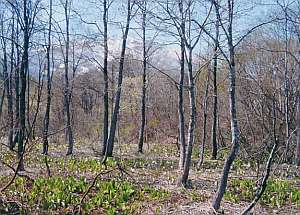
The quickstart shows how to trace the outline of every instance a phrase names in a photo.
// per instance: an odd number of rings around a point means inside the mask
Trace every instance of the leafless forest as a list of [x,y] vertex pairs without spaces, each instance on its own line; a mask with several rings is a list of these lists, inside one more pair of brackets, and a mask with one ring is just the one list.
[[69,0],[0,0],[0,214],[200,214],[300,214],[300,0]]

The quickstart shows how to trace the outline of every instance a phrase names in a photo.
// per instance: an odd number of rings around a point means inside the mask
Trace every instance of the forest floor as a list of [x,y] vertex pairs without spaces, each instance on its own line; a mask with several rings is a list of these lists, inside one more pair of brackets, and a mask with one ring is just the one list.
[[[101,165],[101,158],[97,156],[99,149],[95,149],[98,144],[81,141],[76,142],[73,156],[65,156],[66,145],[51,143],[48,156],[41,155],[41,140],[36,140],[31,143],[25,156],[25,171],[20,173],[12,185],[0,194],[0,214],[72,214],[80,212],[87,214],[175,214],[179,215],[190,214],[215,214],[210,206],[212,198],[221,174],[223,164],[228,150],[222,148],[217,160],[210,160],[208,151],[205,155],[205,159],[201,169],[197,170],[196,165],[198,158],[198,149],[193,154],[193,165],[190,172],[188,188],[178,187],[177,180],[180,173],[177,169],[178,165],[178,152],[175,144],[145,144],[145,153],[141,154],[136,153],[136,145],[132,144],[116,145],[114,158],[108,160],[107,166]],[[254,214],[300,214],[300,170],[293,166],[275,164],[266,192],[252,212]],[[222,204],[221,214],[239,214],[251,201],[255,193],[255,187],[258,179],[253,162],[237,159],[231,171],[228,190],[225,195]],[[14,167],[17,161],[15,154],[7,150],[6,146],[0,146],[0,189],[10,181],[14,173],[11,167]],[[95,179],[96,175],[100,176]]]

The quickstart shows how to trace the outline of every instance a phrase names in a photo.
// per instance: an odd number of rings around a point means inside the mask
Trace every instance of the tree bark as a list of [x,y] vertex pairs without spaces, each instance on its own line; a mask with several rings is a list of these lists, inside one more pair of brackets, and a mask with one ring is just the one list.
[[[297,112],[297,116],[298,114],[297,119],[297,147],[296,152],[297,150],[296,154],[297,152],[296,159],[296,165],[299,166],[300,166],[300,90],[298,90],[298,95]],[[300,75],[300,71],[298,71],[299,73]],[[299,79],[300,81],[300,78]]]
[[[31,126],[30,119],[30,101],[31,103],[30,98],[30,77],[29,64],[28,67],[26,71],[27,79],[26,94],[27,92],[27,101],[26,106],[27,104],[26,113],[26,117],[27,125],[26,132],[28,136],[28,131]],[[32,137],[34,130],[33,130],[29,137],[31,141]]]
[[[20,122],[20,71],[19,67],[20,63],[20,55],[21,57],[20,48],[18,47],[15,48],[17,49],[16,51],[17,57],[16,55],[15,76],[15,126],[14,124],[15,131],[14,144],[18,143],[19,141]],[[19,42],[19,25],[17,22],[16,29],[16,38],[18,44]]]
[[24,148],[24,142],[26,135],[26,94],[27,80],[27,76],[26,72],[28,71],[28,61],[29,55],[28,57],[29,45],[29,20],[28,13],[27,0],[24,0],[23,5],[23,19],[24,23],[23,36],[23,49],[21,65],[20,72],[21,87],[20,92],[20,128],[18,138],[18,155],[19,159],[21,159],[18,171],[24,171],[24,169],[23,156],[22,156]]
[[13,10],[12,21],[12,26],[11,39],[12,37],[11,46],[10,65],[9,85],[9,91],[8,106],[9,112],[10,126],[9,141],[11,149],[13,149],[15,146],[16,145],[13,139],[14,131],[14,120],[13,101],[13,79],[14,61],[15,43],[14,45],[15,39],[15,13]]
[[66,0],[65,3],[64,7],[66,27],[66,32],[65,57],[64,61],[65,69],[65,77],[64,75],[65,80],[64,99],[66,118],[66,131],[67,135],[68,145],[67,155],[71,155],[73,152],[74,143],[71,119],[70,106],[70,95],[69,76],[69,50],[70,40],[69,23],[70,19],[69,15],[70,9],[69,2],[70,1]]
[[235,56],[235,52],[233,42],[232,24],[233,18],[233,6],[234,0],[228,0],[228,5],[229,21],[227,33],[228,33],[227,40],[228,40],[229,62],[229,75],[230,87],[229,91],[230,95],[230,106],[231,126],[232,144],[231,149],[227,158],[224,165],[220,181],[219,186],[213,200],[212,207],[217,211],[219,210],[222,199],[227,187],[228,178],[231,166],[236,157],[238,153],[239,147],[239,133],[237,117],[236,93],[236,77]]
[[179,165],[179,169],[183,170],[186,157],[186,149],[185,130],[185,126],[184,105],[184,88],[185,68],[185,37],[184,39],[185,31],[185,24],[183,10],[183,5],[182,1],[179,1],[179,8],[181,15],[181,24],[180,28],[182,33],[180,40],[180,47],[181,51],[180,60],[180,79],[179,83],[178,100],[178,104],[179,124],[179,146],[180,152]]
[[203,124],[202,137],[202,141],[200,157],[198,164],[198,168],[200,168],[202,166],[204,159],[205,146],[206,142],[207,128],[207,114],[208,98],[208,94],[210,81],[210,77],[211,69],[208,69],[208,72],[206,81],[205,94],[203,100]]
[[215,27],[216,31],[214,49],[213,68],[213,114],[212,133],[211,137],[212,155],[212,159],[217,159],[218,146],[217,139],[217,130],[218,110],[218,93],[217,80],[218,60],[218,53],[217,53],[219,45],[219,28],[218,11],[219,9],[217,5],[215,5],[216,16],[216,20]]
[[[300,166],[300,87],[298,84],[297,91],[297,136],[296,153],[296,165],[299,166]],[[298,64],[298,75],[297,80],[298,78],[298,83],[300,83],[300,64]],[[300,44],[300,32],[298,32],[298,44]],[[298,52],[298,57],[300,60],[300,49]]]
[[284,158],[286,162],[288,161],[288,157],[290,141],[290,131],[289,112],[289,88],[288,69],[288,25],[287,9],[286,6],[284,10],[285,14],[285,43],[284,62],[284,70],[285,68],[284,77],[284,105],[285,121],[285,125],[286,145]]
[[139,153],[143,153],[144,137],[145,128],[146,120],[146,89],[147,73],[146,75],[147,69],[147,62],[146,43],[146,0],[144,0],[143,3],[142,20],[143,44],[143,65],[142,88],[141,115],[141,125],[139,135],[138,151]]
[[102,150],[102,154],[104,157],[106,150],[108,138],[109,116],[109,102],[108,87],[109,89],[108,80],[108,29],[107,31],[108,13],[107,0],[103,0],[103,7],[104,11],[103,16],[103,25],[104,29],[103,33],[104,39],[103,38],[104,49],[103,68],[104,87],[103,94],[103,106],[104,110],[103,117],[103,131]]
[[191,163],[192,153],[194,142],[194,134],[196,118],[196,108],[195,87],[193,74],[192,59],[192,49],[193,48],[189,47],[189,51],[188,58],[189,56],[188,64],[188,68],[189,88],[189,99],[190,105],[189,103],[190,113],[189,125],[188,134],[188,139],[187,152],[182,175],[180,181],[183,186],[186,186],[188,181],[189,172]]
[[105,156],[103,160],[105,162],[107,158],[108,157],[112,157],[114,145],[115,136],[116,132],[118,117],[120,106],[121,95],[123,78],[123,73],[125,56],[127,40],[130,25],[131,17],[131,8],[132,10],[131,0],[127,0],[127,15],[125,31],[124,32],[122,42],[122,46],[119,64],[118,79],[117,89],[116,93],[114,109],[111,120],[111,124],[109,134],[106,150]]
[[49,146],[48,139],[49,122],[50,118],[51,102],[51,98],[52,78],[52,74],[50,62],[51,41],[52,23],[52,0],[49,0],[49,18],[48,37],[48,41],[46,54],[47,62],[47,98],[46,109],[43,124],[43,154],[47,155]]
[[1,100],[0,105],[0,120],[2,116],[3,106],[3,105],[5,97],[5,86],[2,90]]

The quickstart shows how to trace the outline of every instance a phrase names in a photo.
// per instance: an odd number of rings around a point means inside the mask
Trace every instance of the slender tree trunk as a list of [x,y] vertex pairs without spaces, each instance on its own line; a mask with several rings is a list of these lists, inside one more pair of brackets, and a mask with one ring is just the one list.
[[[16,47],[17,50],[16,51],[17,57],[16,55],[15,76],[15,123],[14,128],[15,126],[15,131],[14,144],[15,144],[20,141],[19,140],[20,122],[20,56],[21,56],[19,47]],[[16,29],[16,38],[18,44],[19,42],[19,25],[17,22]]]
[[20,128],[18,141],[18,156],[21,160],[18,171],[23,171],[24,169],[23,156],[22,156],[24,148],[24,142],[26,135],[26,91],[27,79],[26,81],[27,76],[26,72],[28,71],[28,61],[29,55],[28,57],[29,45],[29,20],[28,15],[27,0],[24,0],[23,13],[24,18],[23,43],[23,49],[21,66],[20,73],[21,86],[20,93]]
[[123,71],[125,56],[126,47],[128,34],[130,25],[131,15],[131,0],[127,0],[127,16],[126,25],[123,37],[122,44],[121,54],[119,64],[117,91],[116,93],[114,109],[111,120],[111,124],[109,134],[106,150],[104,161],[106,161],[107,157],[112,157],[114,144],[115,137],[117,125],[118,117],[120,106],[121,94],[123,78]]
[[113,113],[114,108],[115,88],[115,73],[114,66],[112,63],[111,76],[111,98],[110,100],[111,104],[110,102],[111,113]]
[[11,46],[10,65],[9,85],[9,90],[8,107],[9,111],[10,127],[9,140],[9,144],[12,150],[14,148],[16,144],[15,144],[13,136],[14,134],[14,124],[13,97],[13,76],[14,64],[14,60],[15,44],[14,46],[15,38],[15,14],[13,10],[12,21],[12,26],[11,39],[12,37]]
[[138,147],[138,151],[139,153],[143,153],[144,136],[146,119],[146,79],[147,73],[146,75],[147,67],[147,62],[146,43],[146,0],[144,0],[143,3],[144,4],[142,18],[142,22],[143,42],[143,74],[142,79],[143,77],[142,88],[142,95],[141,118],[141,125],[140,129]]
[[190,113],[189,125],[188,134],[188,139],[187,152],[182,175],[180,181],[183,186],[186,186],[187,184],[189,173],[191,162],[192,153],[194,142],[194,134],[196,118],[196,108],[195,87],[193,74],[192,59],[192,48],[189,48],[188,72],[189,84],[189,95],[190,105],[189,103]]
[[[27,104],[26,113],[26,117],[27,125],[26,131],[27,135],[30,127],[31,127],[30,118],[30,101],[31,103],[30,98],[30,76],[29,67],[28,67],[26,72],[27,78],[27,85],[26,89],[27,95],[27,101],[26,106]],[[32,132],[29,137],[31,140],[32,138]]]
[[288,31],[287,8],[285,8],[285,43],[284,62],[284,66],[285,70],[284,75],[284,99],[285,97],[284,103],[285,123],[286,127],[285,128],[286,141],[285,156],[284,158],[286,163],[288,161],[288,157],[290,141],[290,131],[289,112],[289,88],[288,69]]
[[217,130],[218,110],[218,99],[217,80],[218,60],[218,52],[217,54],[219,43],[219,27],[218,12],[218,6],[215,5],[216,15],[216,20],[215,27],[216,31],[215,40],[214,52],[213,65],[213,114],[212,133],[211,137],[212,155],[212,159],[217,159],[218,144],[217,141]]
[[202,166],[204,159],[205,146],[206,142],[207,126],[207,113],[208,99],[208,95],[210,80],[210,74],[211,72],[209,68],[206,81],[205,94],[203,100],[203,125],[202,140],[202,144],[201,148],[200,159],[198,163],[198,168]]
[[[300,166],[300,87],[298,84],[297,89],[297,138],[296,155],[296,165],[299,166]],[[298,83],[300,83],[300,64],[298,64],[298,75],[297,80],[298,78]],[[298,34],[298,46],[300,43],[300,31]],[[298,52],[298,57],[300,60],[300,49]]]
[[50,10],[49,14],[49,18],[48,37],[48,43],[46,56],[47,58],[47,98],[46,109],[43,124],[43,154],[47,155],[49,146],[48,139],[49,122],[50,118],[51,102],[51,97],[52,79],[52,75],[50,59],[51,43],[52,20],[52,0],[50,0],[49,3]]
[[73,152],[74,143],[71,119],[70,102],[70,95],[69,76],[69,52],[70,40],[69,23],[70,19],[69,15],[70,11],[69,1],[67,0],[65,2],[64,10],[65,9],[66,32],[65,57],[65,63],[64,61],[65,67],[65,80],[64,99],[66,115],[66,128],[67,134],[68,146],[67,155],[71,155]]
[[104,32],[103,30],[104,38],[104,42],[103,40],[104,45],[103,72],[104,79],[103,104],[104,111],[103,118],[103,137],[102,150],[102,154],[104,157],[106,150],[108,138],[109,116],[109,102],[108,87],[109,89],[108,82],[108,35],[107,24],[108,20],[108,15],[107,0],[103,0],[104,13],[103,14],[103,22]]
[[2,91],[2,93],[0,105],[0,120],[2,116],[3,105],[5,97],[5,86]]
[[267,182],[270,175],[271,170],[271,166],[277,149],[278,143],[276,139],[273,141],[275,141],[271,152],[268,159],[266,167],[265,174],[263,178],[260,186],[257,193],[254,198],[252,202],[250,204],[241,214],[242,215],[247,215],[251,211],[262,196],[267,186]]
[[[235,79],[235,70],[234,61],[231,62],[234,63],[231,65],[229,78],[230,76],[230,102],[231,122],[232,144],[230,152],[225,162],[221,177],[220,186],[219,184],[218,190],[213,201],[213,206],[216,211],[220,208],[220,204],[224,194],[226,190],[229,173],[231,166],[237,155],[239,148],[239,133],[237,119],[236,107],[236,103],[235,86],[236,88]],[[234,60],[234,58],[230,59]]]
[[[295,153],[297,153],[296,158],[296,165],[299,166],[300,166],[300,91],[298,88],[298,94],[297,111],[297,150],[296,148],[297,152]],[[299,72],[300,74],[300,71],[298,71]],[[300,81],[300,78],[299,79]]]
[[213,200],[212,206],[216,211],[219,210],[222,199],[227,187],[228,178],[231,166],[236,157],[238,153],[239,147],[239,133],[237,117],[236,93],[236,77],[235,56],[235,52],[233,44],[232,22],[233,20],[233,0],[228,0],[229,18],[228,31],[228,35],[229,61],[229,75],[230,87],[229,91],[230,95],[230,104],[231,126],[232,144],[231,149],[227,158],[224,165],[220,181],[219,186]]
[[179,169],[183,170],[186,157],[186,149],[185,130],[185,126],[184,105],[184,87],[185,67],[185,37],[184,39],[185,31],[185,24],[183,14],[183,5],[181,0],[179,3],[179,7],[181,15],[181,26],[180,26],[182,33],[181,38],[180,49],[181,47],[180,64],[180,77],[179,86],[178,97],[178,101],[179,127],[179,144],[180,154],[179,165]]

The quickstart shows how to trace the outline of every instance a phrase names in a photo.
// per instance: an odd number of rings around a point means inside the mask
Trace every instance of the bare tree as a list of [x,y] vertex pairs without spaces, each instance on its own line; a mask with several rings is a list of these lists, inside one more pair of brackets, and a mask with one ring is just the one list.
[[11,149],[15,147],[16,143],[13,139],[14,129],[14,124],[13,97],[13,80],[14,70],[16,69],[14,64],[15,48],[15,13],[13,9],[12,14],[11,35],[11,46],[10,63],[10,67],[9,86],[9,92],[8,105],[10,120],[10,129],[9,140]]
[[107,157],[111,157],[113,153],[114,144],[117,125],[118,120],[118,116],[120,107],[121,95],[123,79],[123,75],[125,56],[127,41],[129,31],[130,27],[130,23],[132,19],[133,13],[133,7],[135,3],[135,2],[131,0],[127,0],[127,11],[126,24],[125,28],[123,32],[122,45],[120,57],[119,62],[118,81],[117,85],[117,89],[115,97],[114,109],[112,114],[109,134],[104,161],[106,161]]
[[48,139],[49,122],[50,118],[51,99],[52,95],[51,96],[52,82],[53,72],[51,69],[51,55],[50,57],[51,51],[51,43],[52,23],[52,0],[49,0],[49,17],[48,34],[48,38],[46,50],[47,68],[47,98],[46,109],[43,124],[43,154],[47,155],[49,146]]
[[108,27],[107,29],[108,23],[108,10],[109,6],[108,5],[107,0],[103,0],[103,41],[104,47],[103,68],[104,87],[103,92],[103,106],[104,110],[103,117],[103,138],[102,151],[102,155],[105,155],[106,150],[107,146],[108,137],[109,119],[109,97],[108,90],[109,92],[108,79]]
[[[22,156],[24,148],[24,143],[26,136],[26,96],[27,78],[27,74],[29,63],[29,52],[30,34],[31,26],[33,21],[31,16],[30,15],[30,10],[29,3],[33,3],[27,0],[23,0],[23,23],[19,24],[24,27],[22,27],[23,35],[23,50],[21,62],[20,75],[21,86],[20,91],[20,126],[18,136],[18,155],[21,160],[20,163],[19,167],[19,171],[23,171],[24,169],[24,165],[22,160],[23,156]],[[19,9],[21,8],[17,8],[17,10]]]
[[[198,68],[198,72],[194,75],[193,68],[193,51],[200,39],[200,38],[202,32],[201,28],[196,38],[193,36],[192,32],[195,26],[193,24],[193,2],[192,0],[186,3],[188,4],[187,10],[188,23],[187,32],[184,38],[185,38],[186,53],[187,59],[188,72],[189,86],[188,85],[189,93],[189,103],[190,113],[188,133],[188,137],[187,152],[182,175],[180,178],[180,181],[182,185],[186,186],[187,184],[192,158],[192,153],[194,142],[194,135],[196,123],[196,99],[195,84],[195,80],[200,73],[202,68]],[[203,22],[202,21],[202,26],[205,26],[211,13],[213,4],[207,9],[207,14],[205,14],[205,18]]]
[[[213,204],[213,208],[218,211],[221,201],[226,189],[228,177],[231,166],[237,155],[239,148],[239,134],[237,114],[236,95],[236,76],[235,53],[235,48],[233,42],[233,28],[234,10],[234,6],[235,0],[228,0],[227,6],[228,14],[228,18],[227,31],[223,25],[222,20],[220,20],[220,14],[218,14],[218,17],[223,29],[226,33],[228,47],[229,59],[228,58],[229,73],[230,87],[229,85],[230,99],[230,104],[231,126],[231,138],[232,144],[231,149],[227,158],[224,165],[219,186],[217,191],[214,197]],[[220,5],[214,1],[215,7],[219,7]]]
[[143,0],[141,8],[142,12],[142,31],[143,51],[143,66],[142,85],[142,96],[141,115],[141,123],[139,136],[138,145],[138,152],[143,153],[144,136],[146,121],[146,87],[147,81],[146,83],[147,73],[147,59],[146,40],[146,24],[147,6],[147,2],[144,0]]
[[204,160],[204,156],[206,141],[207,127],[208,103],[208,97],[210,81],[210,76],[211,72],[210,68],[208,68],[207,77],[206,76],[205,93],[203,99],[203,121],[202,138],[202,142],[201,147],[200,158],[198,163],[198,167],[199,169],[202,165]]
[[218,109],[218,92],[217,79],[218,61],[218,57],[219,37],[219,22],[218,15],[219,13],[218,0],[216,0],[216,4],[214,4],[215,14],[216,14],[215,27],[216,35],[215,33],[214,49],[213,68],[212,72],[213,74],[213,114],[212,133],[211,137],[212,155],[212,159],[216,159],[217,157],[218,146],[217,141],[217,129]]
[[184,88],[185,68],[185,43],[184,39],[185,35],[185,18],[184,14],[183,1],[180,0],[178,3],[180,14],[180,25],[179,29],[181,33],[180,36],[180,76],[178,96],[178,104],[179,124],[179,139],[180,153],[179,168],[183,170],[186,157],[186,149],[185,130],[185,126],[184,105]]
[[70,25],[70,17],[72,2],[72,0],[64,0],[66,1],[62,2],[64,10],[65,22],[65,34],[66,36],[64,37],[65,41],[65,50],[63,54],[64,54],[64,102],[64,109],[66,116],[65,126],[66,128],[66,137],[68,142],[68,146],[67,155],[71,155],[73,152],[74,143],[72,126],[71,117],[70,102],[71,96],[70,92],[69,73],[69,62],[70,42],[70,29],[69,31]]

